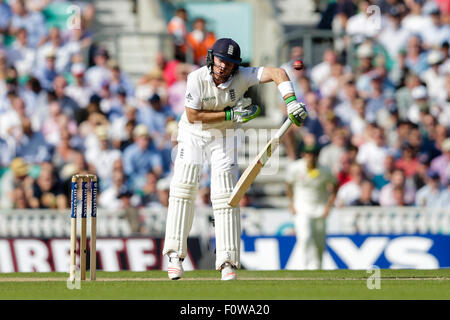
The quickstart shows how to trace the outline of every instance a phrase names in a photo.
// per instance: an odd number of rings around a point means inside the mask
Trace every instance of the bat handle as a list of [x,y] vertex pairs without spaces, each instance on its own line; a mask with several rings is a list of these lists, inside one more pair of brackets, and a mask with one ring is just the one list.
[[280,139],[286,132],[290,127],[292,125],[292,121],[288,118],[287,118],[281,127],[276,133],[274,137],[278,139]]

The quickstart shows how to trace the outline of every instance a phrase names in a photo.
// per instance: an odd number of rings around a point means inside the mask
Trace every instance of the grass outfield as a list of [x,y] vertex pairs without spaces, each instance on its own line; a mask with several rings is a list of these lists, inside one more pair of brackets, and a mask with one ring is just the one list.
[[219,271],[209,270],[188,271],[182,280],[170,281],[165,271],[132,272],[97,272],[97,281],[83,281],[80,290],[69,290],[66,285],[68,273],[16,273],[0,274],[0,299],[57,299],[127,299],[192,300],[293,300],[311,299],[318,300],[350,299],[354,300],[363,299],[423,299],[450,300],[450,269],[430,270],[396,270],[384,269],[380,271],[381,278],[380,282],[381,288],[369,290],[367,286],[367,280],[371,275],[364,270],[300,271],[257,271],[239,270],[239,281],[219,281]]

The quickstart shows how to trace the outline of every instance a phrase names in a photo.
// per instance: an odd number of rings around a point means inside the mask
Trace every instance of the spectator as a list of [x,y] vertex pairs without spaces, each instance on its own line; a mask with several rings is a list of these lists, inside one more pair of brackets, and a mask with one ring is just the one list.
[[334,109],[334,111],[339,118],[342,123],[348,126],[356,114],[355,110],[352,106],[355,100],[359,98],[359,95],[356,87],[354,78],[352,77],[346,79],[343,85],[343,90],[342,94],[338,97],[338,101]]
[[337,179],[338,187],[340,187],[344,184],[351,180],[350,171],[351,166],[352,162],[350,154],[346,149],[341,155],[339,159],[339,171],[336,176]]
[[179,8],[175,11],[175,15],[170,19],[168,26],[168,32],[173,35],[174,39],[175,58],[180,61],[184,62],[186,58],[186,36],[188,32],[186,24],[187,20],[187,10],[183,8]]
[[444,21],[441,12],[436,4],[435,7],[431,9],[425,14],[430,17],[431,22],[425,28],[420,30],[421,35],[423,39],[424,47],[428,49],[441,46],[444,41],[448,41],[450,38],[450,27]]
[[7,140],[11,138],[16,139],[21,136],[22,132],[22,124],[21,122],[23,118],[27,118],[26,109],[24,101],[19,97],[16,94],[11,95],[10,103],[12,104],[12,108],[6,112],[1,115],[0,120],[0,135],[3,139]]
[[[389,183],[382,188],[379,195],[379,202],[381,206],[409,205],[414,203],[415,195],[416,192],[414,184],[411,179],[407,179],[403,170],[399,169],[394,169]],[[404,196],[401,202],[400,200],[400,195]]]
[[440,148],[443,154],[435,158],[431,161],[430,168],[431,169],[438,173],[440,177],[441,184],[444,185],[449,181],[450,175],[450,138],[446,138],[442,143]]
[[68,130],[70,133],[75,134],[77,131],[77,126],[76,122],[72,119],[68,118],[67,115],[63,114],[62,111],[61,104],[56,100],[49,103],[49,117],[43,122],[42,126],[41,131],[47,143],[54,146],[57,146],[61,140],[61,131],[64,129]]
[[6,34],[8,31],[12,16],[12,12],[7,0],[0,0],[0,34]]
[[121,69],[117,61],[113,60],[108,61],[108,65],[111,71],[111,76],[109,80],[109,88],[113,95],[117,94],[120,91],[124,90],[127,96],[134,97],[134,86],[131,81],[125,73],[121,71]]
[[158,180],[157,187],[158,198],[160,203],[163,207],[168,208],[169,202],[169,197],[170,185],[171,177],[166,177]]
[[372,178],[372,180],[374,187],[378,190],[380,190],[391,181],[392,177],[392,173],[394,172],[395,168],[395,158],[392,154],[387,154],[384,160],[384,169],[382,174],[376,175]]
[[73,99],[66,95],[67,81],[62,75],[57,75],[53,81],[53,90],[49,96],[49,100],[57,99],[61,105],[63,113],[64,113],[71,118],[74,119],[79,112],[80,107]]
[[384,169],[384,160],[388,152],[388,147],[386,146],[384,132],[380,127],[375,126],[372,130],[371,135],[371,140],[364,143],[360,146],[357,157],[357,162],[362,165],[369,178],[371,178],[376,175],[382,174]]
[[413,89],[411,93],[412,98],[414,99],[414,103],[410,107],[408,111],[408,120],[416,124],[420,122],[421,117],[425,114],[428,113],[430,105],[429,104],[429,99],[426,87],[424,86],[418,86]]
[[17,137],[16,144],[16,155],[23,158],[27,163],[34,164],[39,164],[43,162],[47,162],[51,160],[52,154],[52,148],[46,141],[44,137],[40,131],[35,131],[32,129],[31,122],[29,118],[23,118],[21,122],[22,126],[22,135],[19,137]]
[[112,176],[112,183],[105,189],[100,193],[99,200],[99,207],[105,209],[116,210],[122,208],[122,203],[119,198],[120,193],[124,190],[128,190],[128,188],[125,175],[123,171],[123,168],[121,160],[117,160],[113,164],[114,168]]
[[159,178],[162,174],[162,159],[160,154],[152,142],[148,129],[145,125],[142,124],[135,127],[133,134],[134,138],[134,143],[129,146],[124,150],[123,155],[124,171],[130,183],[134,188],[134,190],[138,190],[142,188],[145,183],[147,172],[154,172]]
[[102,190],[108,187],[112,183],[113,171],[113,165],[116,160],[120,159],[122,155],[120,151],[115,149],[111,149],[110,142],[108,132],[108,128],[104,126],[97,126],[96,131],[96,135],[98,140],[99,148],[97,149],[90,149],[86,154],[86,159],[89,165],[94,168],[97,175],[99,179],[100,185],[100,189]]
[[181,115],[184,111],[185,107],[184,103],[185,97],[186,87],[187,81],[187,77],[191,70],[190,66],[186,64],[178,64],[176,68],[176,80],[168,89],[168,102],[177,118],[181,117]]
[[402,27],[412,33],[417,34],[429,27],[431,25],[431,21],[430,17],[422,14],[422,8],[424,1],[422,0],[411,0],[409,1],[405,1],[405,5],[409,8],[409,12],[402,21]]
[[196,18],[193,23],[193,30],[186,35],[186,40],[193,52],[193,61],[195,65],[202,66],[206,64],[206,58],[207,52],[212,46],[215,42],[216,38],[214,33],[206,29],[206,20],[202,18]]
[[402,17],[402,13],[398,7],[393,7],[388,11],[389,22],[384,29],[380,32],[378,36],[378,40],[386,49],[388,53],[391,58],[396,59],[401,51],[406,45],[408,39],[411,35],[409,31],[401,26]]
[[70,52],[63,41],[60,30],[56,26],[49,29],[48,41],[38,48],[37,52],[36,63],[39,65],[44,65],[47,53],[50,51],[54,52],[55,58],[55,68],[59,75],[60,74],[69,71],[72,56],[72,52]]
[[142,78],[140,82],[136,88],[136,98],[140,103],[144,103],[155,94],[158,94],[163,101],[167,101],[167,86],[164,80],[162,71],[159,69],[152,69],[150,73]]
[[68,201],[67,197],[64,192],[64,188],[62,183],[59,179],[54,168],[53,164],[49,162],[41,163],[40,169],[40,173],[33,185],[33,196],[30,200],[30,204],[32,208],[58,209],[61,210],[67,209],[68,205]]
[[327,79],[330,74],[332,66],[337,63],[337,55],[335,51],[331,49],[326,49],[323,54],[323,61],[314,66],[311,70],[311,79],[315,87],[320,87],[325,80]]
[[336,196],[335,205],[338,207],[348,206],[355,201],[361,197],[361,184],[364,178],[364,174],[361,166],[357,163],[353,163],[350,168],[350,180],[342,185],[338,190]]
[[441,208],[449,208],[450,206],[450,179],[446,182],[447,188],[443,188],[443,189],[440,194],[438,199],[436,205],[437,206]]
[[21,187],[17,187],[13,190],[12,195],[12,208],[15,209],[30,209],[32,208],[26,195],[26,194],[25,190]]
[[111,76],[111,70],[107,67],[107,63],[109,59],[109,55],[106,49],[101,47],[96,50],[94,57],[94,61],[95,65],[91,67],[86,71],[85,78],[88,86],[97,94],[105,83],[109,83]]
[[421,86],[422,84],[418,75],[411,73],[405,78],[405,86],[402,87],[396,92],[395,97],[400,119],[403,120],[407,120],[410,106],[414,103],[414,99],[412,96],[412,91],[417,87]]
[[64,166],[74,161],[77,152],[73,145],[73,138],[70,132],[67,128],[62,128],[60,132],[59,140],[57,145],[51,161],[55,166],[57,171],[60,172]]
[[416,151],[409,143],[405,143],[402,147],[402,154],[401,158],[397,159],[395,162],[395,168],[398,168],[403,170],[407,178],[414,176],[417,172],[419,164],[419,160],[416,154]]
[[7,167],[12,159],[14,154],[14,150],[10,144],[5,140],[1,138],[0,139],[0,172],[3,167]]
[[25,162],[23,158],[17,158],[19,157],[13,159],[10,163],[8,171],[1,176],[0,183],[0,208],[4,209],[8,209],[13,208],[14,204],[13,199],[13,193],[15,188],[22,188],[25,192],[25,194],[27,199],[31,197],[32,193],[33,178],[29,174],[29,165]]
[[[9,63],[15,67],[20,77],[24,77],[30,75],[35,64],[36,54],[35,49],[28,46],[27,36],[27,32],[25,28],[20,28],[17,32],[16,36],[16,40],[11,46],[8,50],[8,59]],[[46,64],[44,59],[44,61],[42,61],[42,65]]]
[[139,189],[140,199],[140,203],[145,207],[160,207],[161,205],[159,201],[158,191],[157,187],[158,177],[152,172],[148,172],[146,175],[146,182],[142,189],[140,191]]
[[419,189],[416,194],[415,199],[415,205],[422,207],[438,207],[438,203],[441,193],[441,189],[439,180],[440,178],[438,173],[429,169],[427,172],[426,185]]
[[407,48],[407,53],[405,62],[408,69],[416,74],[420,74],[428,68],[426,51],[424,51],[421,38],[417,35],[413,35],[408,39]]
[[[358,9],[359,7],[359,13],[350,17],[346,24],[346,34],[351,37],[352,42],[356,44],[360,44],[365,37],[373,38],[378,32],[379,26],[375,25],[372,21],[370,15],[371,11],[368,10],[370,3],[368,0],[364,0],[359,2]],[[381,24],[381,28],[385,24],[384,20],[384,16],[381,16],[379,22]]]
[[11,21],[9,32],[10,34],[15,35],[17,31],[21,28],[25,28],[28,34],[28,45],[31,47],[36,48],[42,45],[46,41],[47,35],[47,29],[45,23],[45,19],[41,12],[31,12],[27,10],[24,0],[14,0],[11,2],[11,6],[13,14]]
[[53,89],[53,83],[54,79],[58,76],[58,72],[56,69],[56,65],[55,63],[56,59],[56,55],[54,51],[50,48],[45,53],[41,53],[45,56],[45,63],[41,65],[36,65],[33,75],[38,79],[43,88],[49,91]]
[[373,183],[368,180],[364,180],[361,182],[360,197],[356,200],[352,201],[349,206],[379,206],[378,202],[373,200]]
[[424,83],[425,83],[429,93],[430,98],[437,102],[439,98],[440,93],[445,91],[445,79],[444,74],[440,71],[440,67],[443,63],[444,55],[439,50],[433,50],[428,53],[427,58],[427,62],[430,67],[422,73],[421,78]]
[[85,81],[84,77],[86,69],[84,63],[77,63],[72,65],[71,69],[71,73],[75,81],[71,84],[65,87],[65,95],[66,95],[77,103],[79,107],[83,109],[87,108],[91,97],[95,93],[92,89]]
[[335,160],[340,158],[345,149],[346,137],[345,129],[340,128],[334,129],[331,139],[331,143],[323,147],[320,151],[318,159],[319,164],[328,168],[332,172],[335,177],[340,169],[340,162]]

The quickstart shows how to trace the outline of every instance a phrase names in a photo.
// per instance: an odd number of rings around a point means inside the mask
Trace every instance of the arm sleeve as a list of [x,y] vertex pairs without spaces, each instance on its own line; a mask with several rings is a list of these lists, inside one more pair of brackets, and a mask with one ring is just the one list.
[[185,99],[185,106],[194,109],[200,110],[202,109],[201,105],[200,92],[199,82],[194,80],[196,79],[189,75],[187,81]]
[[250,87],[259,83],[263,73],[264,67],[241,67],[239,71],[245,79],[246,83],[247,83],[248,87]]

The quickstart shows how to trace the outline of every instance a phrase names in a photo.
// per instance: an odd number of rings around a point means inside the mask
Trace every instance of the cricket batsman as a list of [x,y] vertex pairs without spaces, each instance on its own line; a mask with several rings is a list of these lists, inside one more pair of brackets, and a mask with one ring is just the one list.
[[241,51],[239,46],[233,39],[223,38],[216,41],[206,55],[206,65],[188,75],[185,99],[185,110],[178,125],[178,148],[174,166],[174,172],[170,187],[170,193],[163,255],[169,256],[168,275],[171,280],[181,279],[184,273],[182,263],[187,253],[187,240],[194,217],[194,204],[199,186],[199,178],[203,164],[209,162],[211,166],[211,200],[215,222],[216,256],[215,268],[221,272],[221,280],[233,280],[237,278],[236,269],[240,269],[240,241],[241,229],[239,208],[233,208],[227,203],[237,179],[235,152],[235,143],[236,135],[232,129],[257,117],[260,113],[260,107],[252,104],[250,99],[243,97],[248,88],[259,83],[275,82],[287,106],[287,112],[290,119],[297,126],[301,126],[307,115],[305,105],[297,101],[291,81],[283,69],[267,67],[241,67]]

